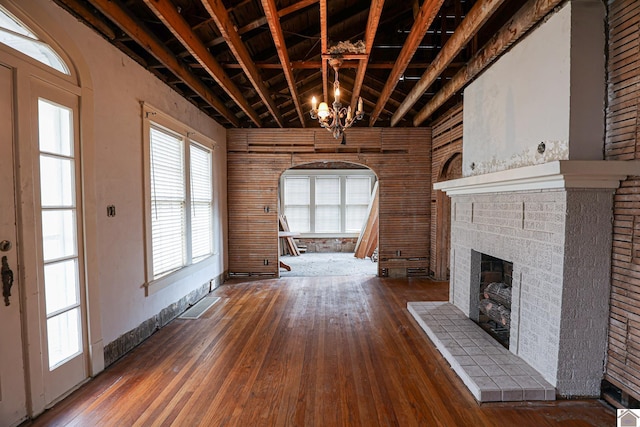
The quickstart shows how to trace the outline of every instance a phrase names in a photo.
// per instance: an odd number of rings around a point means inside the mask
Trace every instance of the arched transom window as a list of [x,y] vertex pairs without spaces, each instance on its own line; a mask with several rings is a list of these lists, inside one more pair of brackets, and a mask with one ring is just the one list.
[[29,28],[4,8],[0,6],[0,42],[62,73],[70,75],[69,67],[65,64],[61,57],[45,42],[41,41]]

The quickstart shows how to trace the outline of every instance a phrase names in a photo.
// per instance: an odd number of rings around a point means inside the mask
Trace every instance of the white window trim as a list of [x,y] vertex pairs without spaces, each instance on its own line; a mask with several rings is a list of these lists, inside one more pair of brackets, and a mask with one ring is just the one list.
[[[144,239],[145,261],[145,280],[144,287],[147,296],[167,287],[200,271],[210,266],[210,262],[218,253],[214,239],[211,255],[200,259],[193,263],[189,254],[187,258],[187,265],[179,269],[154,279],[153,274],[153,260],[151,222],[152,209],[151,204],[151,173],[150,150],[150,130],[152,126],[163,128],[172,133],[184,137],[184,145],[187,206],[190,207],[189,162],[189,150],[191,143],[196,144],[211,151],[213,167],[213,153],[217,144],[211,139],[203,135],[176,119],[145,102],[141,102],[142,110],[143,134],[144,188]],[[187,219],[187,246],[191,246],[190,231],[190,218]],[[212,192],[215,187],[215,171],[212,167]],[[186,215],[190,217],[190,209],[188,209]],[[214,201],[215,205],[215,195],[213,195]]]
[[[281,176],[280,183],[280,192],[281,208],[280,210],[284,215],[286,203],[284,192],[284,180],[288,177],[297,176],[312,177],[310,184],[310,226],[313,227],[315,220],[315,181],[314,177],[319,176],[333,176],[340,177],[341,207],[341,229],[345,229],[346,213],[346,176],[367,176],[371,177],[371,190],[373,190],[374,185],[377,180],[375,173],[368,169],[293,169],[285,171]],[[311,232],[299,234],[301,238],[329,238],[352,237],[359,237],[359,232],[331,233],[320,233]]]

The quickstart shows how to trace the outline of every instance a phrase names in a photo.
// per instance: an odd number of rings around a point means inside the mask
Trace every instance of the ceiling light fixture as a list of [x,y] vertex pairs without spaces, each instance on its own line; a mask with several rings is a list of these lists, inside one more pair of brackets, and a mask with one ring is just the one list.
[[352,126],[355,121],[362,119],[364,115],[362,98],[359,97],[355,114],[352,113],[351,106],[343,107],[340,101],[340,96],[339,69],[343,61],[341,57],[337,56],[329,59],[329,64],[334,70],[335,75],[334,86],[334,100],[331,107],[325,102],[321,102],[318,106],[315,96],[312,99],[312,108],[309,114],[313,120],[317,119],[322,127],[332,133],[335,139],[340,139],[343,135],[345,130]]

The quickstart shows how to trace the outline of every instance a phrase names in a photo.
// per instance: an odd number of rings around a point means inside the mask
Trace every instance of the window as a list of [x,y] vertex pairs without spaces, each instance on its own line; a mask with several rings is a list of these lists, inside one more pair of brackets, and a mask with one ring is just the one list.
[[371,177],[347,176],[346,181],[345,208],[345,232],[360,232],[364,221],[365,221],[371,196]]
[[341,207],[340,177],[335,177],[315,177],[315,233],[330,233],[341,232]]
[[192,257],[194,262],[199,260],[212,254],[212,216],[213,212],[211,151],[192,142],[190,150],[191,166],[191,205]]
[[184,150],[183,138],[152,126],[150,130],[151,174],[151,219],[154,278],[175,270],[186,265],[186,214],[187,206],[186,197]]
[[310,177],[287,177],[284,181],[284,197],[287,202],[285,210],[285,214],[287,218],[290,229],[298,232],[305,233],[311,231],[310,222]]
[[319,234],[325,235],[351,235],[359,233],[366,218],[375,176],[371,171],[365,170],[291,170],[284,173],[281,181],[283,210],[287,219],[290,229],[308,236]]
[[31,30],[5,9],[0,6],[0,42],[34,59],[39,62],[48,66],[66,75],[70,75],[69,68],[55,51],[46,43],[40,40]]
[[213,145],[193,140],[194,132],[185,129],[179,124],[160,116],[158,121],[148,121],[149,187],[150,244],[151,248],[150,265],[151,272],[148,276],[154,280],[202,260],[213,254],[212,234],[213,224],[212,219],[213,215],[212,150],[206,145]]

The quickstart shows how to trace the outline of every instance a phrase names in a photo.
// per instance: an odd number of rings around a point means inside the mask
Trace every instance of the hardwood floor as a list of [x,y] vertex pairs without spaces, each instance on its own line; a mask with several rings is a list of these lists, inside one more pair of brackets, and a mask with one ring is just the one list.
[[590,426],[614,426],[614,411],[595,400],[580,400],[510,404],[478,404],[406,311],[406,301],[447,299],[447,283],[421,279],[387,279],[352,276],[348,277],[302,278],[228,282],[213,292],[222,298],[198,320],[175,320],[55,407],[26,426],[223,426]]

